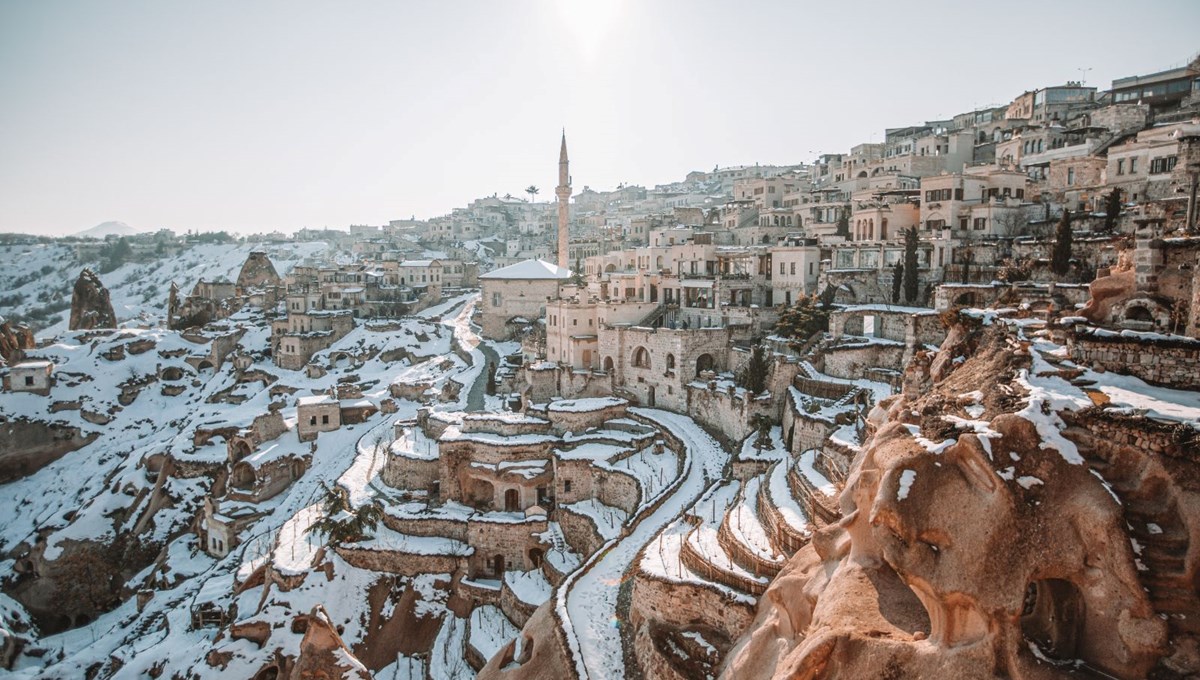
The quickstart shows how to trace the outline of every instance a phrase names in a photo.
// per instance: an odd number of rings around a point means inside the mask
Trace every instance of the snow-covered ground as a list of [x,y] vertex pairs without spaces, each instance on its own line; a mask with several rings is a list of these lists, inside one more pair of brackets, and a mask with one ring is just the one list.
[[583,570],[570,576],[559,589],[555,605],[563,622],[574,663],[581,678],[597,679],[623,677],[624,667],[617,599],[620,586],[638,553],[664,527],[694,503],[711,482],[722,475],[730,456],[717,442],[687,416],[651,409],[635,408],[630,411],[651,420],[671,432],[683,442],[687,450],[683,475],[658,507],[648,514],[637,518],[624,537],[611,540],[589,559]]

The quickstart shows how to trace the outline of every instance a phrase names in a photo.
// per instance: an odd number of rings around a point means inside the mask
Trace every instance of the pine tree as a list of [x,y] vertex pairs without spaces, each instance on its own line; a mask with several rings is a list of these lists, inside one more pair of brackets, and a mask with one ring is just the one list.
[[760,344],[753,347],[748,361],[739,374],[737,383],[753,395],[757,395],[765,390],[770,368],[770,362],[764,346]]
[[893,269],[893,273],[891,297],[892,304],[899,304],[905,268],[902,262],[897,261]]
[[585,282],[583,274],[583,267],[581,259],[577,258],[575,265],[575,270],[572,275],[571,280],[573,285],[578,286],[583,286]]
[[1121,188],[1115,188],[1107,194],[1106,199],[1105,216],[1104,227],[1105,231],[1112,231],[1115,227],[1122,211]]
[[1059,276],[1064,276],[1069,272],[1072,249],[1072,239],[1071,216],[1069,210],[1064,210],[1062,217],[1057,225],[1055,241],[1053,246],[1051,262],[1052,271]]
[[828,305],[821,302],[815,294],[806,296],[800,296],[793,305],[782,312],[776,324],[775,334],[792,340],[793,347],[798,347],[814,334],[828,330],[829,310]]
[[905,231],[905,243],[903,273],[905,299],[908,304],[916,303],[919,295],[918,264],[917,252],[919,241],[917,229],[914,225]]
[[383,514],[382,505],[377,501],[371,501],[353,510],[346,491],[339,487],[330,487],[322,483],[325,493],[323,500],[323,516],[309,527],[308,532],[326,536],[331,544],[337,544],[362,540],[368,537],[368,533],[376,528]]

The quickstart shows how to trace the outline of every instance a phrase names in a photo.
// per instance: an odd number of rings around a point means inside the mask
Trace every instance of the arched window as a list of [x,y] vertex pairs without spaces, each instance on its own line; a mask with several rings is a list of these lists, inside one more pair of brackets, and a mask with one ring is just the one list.
[[699,356],[696,361],[696,375],[699,376],[701,372],[713,370],[714,364],[714,358],[709,354],[706,353]]
[[603,362],[603,368],[605,372],[612,372],[614,368],[614,364],[613,360],[611,356],[605,356]]
[[634,367],[649,369],[651,366],[650,357],[648,351],[643,347],[638,346],[633,352],[631,362]]
[[674,355],[669,352],[666,356],[666,369],[671,370],[675,369],[676,363]]

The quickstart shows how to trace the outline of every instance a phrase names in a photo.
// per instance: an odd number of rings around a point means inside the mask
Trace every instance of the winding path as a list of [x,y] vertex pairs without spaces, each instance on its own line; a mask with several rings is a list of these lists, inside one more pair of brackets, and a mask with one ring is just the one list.
[[652,409],[634,408],[629,411],[654,422],[680,439],[686,448],[684,475],[669,496],[653,511],[639,519],[625,536],[614,539],[599,551],[559,589],[555,605],[563,624],[577,673],[580,678],[598,680],[623,676],[624,657],[619,627],[628,621],[628,612],[618,610],[618,595],[622,582],[639,552],[670,522],[695,503],[710,482],[722,476],[731,455],[688,416]]

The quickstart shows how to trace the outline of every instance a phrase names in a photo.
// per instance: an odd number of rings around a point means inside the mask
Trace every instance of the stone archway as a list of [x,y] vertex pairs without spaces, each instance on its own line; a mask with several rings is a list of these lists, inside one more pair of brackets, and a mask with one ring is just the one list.
[[233,453],[233,462],[238,462],[246,458],[252,453],[252,449],[250,443],[243,439],[237,439],[232,443]]
[[696,376],[698,377],[702,372],[714,370],[715,361],[711,354],[705,353],[696,358]]
[[631,365],[634,367],[647,369],[651,368],[651,363],[649,353],[645,347],[639,346],[634,349],[631,358]]
[[611,373],[614,369],[614,364],[613,360],[611,356],[606,356],[603,360],[603,368],[606,373]]
[[234,466],[231,476],[231,483],[234,488],[245,491],[253,488],[256,476],[253,467],[247,463],[240,463]]
[[505,557],[501,554],[495,554],[490,561],[493,574],[502,578],[506,570]]
[[469,499],[472,504],[477,507],[491,507],[495,499],[495,487],[490,481],[482,479],[475,478],[471,480],[469,488],[470,492]]
[[506,512],[516,512],[520,511],[520,495],[518,489],[514,488],[509,488],[504,493],[504,508]]

